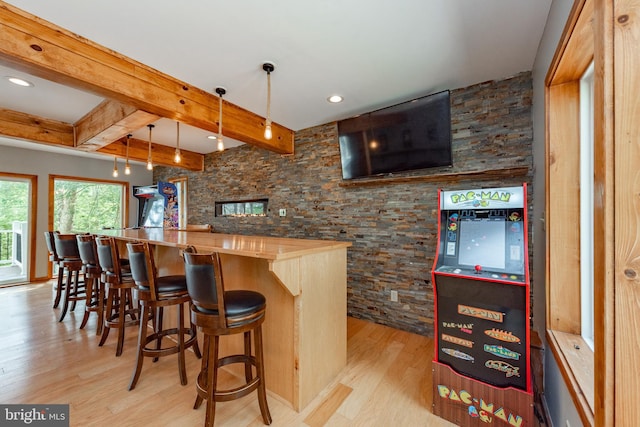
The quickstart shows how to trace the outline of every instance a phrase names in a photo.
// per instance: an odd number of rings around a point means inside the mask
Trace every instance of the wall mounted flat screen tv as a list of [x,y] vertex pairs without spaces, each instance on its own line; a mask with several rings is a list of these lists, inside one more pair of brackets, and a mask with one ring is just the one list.
[[338,122],[338,129],[343,179],[350,179],[452,165],[450,95],[448,90],[344,120]]

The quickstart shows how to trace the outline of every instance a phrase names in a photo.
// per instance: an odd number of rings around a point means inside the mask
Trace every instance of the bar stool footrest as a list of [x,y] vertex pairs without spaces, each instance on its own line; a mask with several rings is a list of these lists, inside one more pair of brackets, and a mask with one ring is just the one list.
[[[260,384],[260,377],[255,377],[238,387],[230,389],[216,390],[214,395],[216,402],[221,402],[234,400],[245,396],[256,390]],[[256,362],[255,357],[241,354],[236,355],[232,355],[221,358],[218,361],[218,367],[232,364],[241,363],[245,364],[249,363],[254,366],[256,366]],[[198,395],[206,400],[207,396],[207,388],[206,384],[207,378],[207,371],[201,371],[198,376],[196,383]]]
[[[149,345],[157,343],[157,340],[166,337],[179,334],[179,328],[172,328],[156,332],[150,335],[147,335],[143,348],[143,352],[145,356],[151,356],[157,358],[177,353],[180,351],[177,341],[170,346],[159,349],[149,347]],[[188,328],[183,328],[182,331],[183,336],[190,337],[184,340],[184,349],[191,347],[197,342],[197,334],[193,332]]]

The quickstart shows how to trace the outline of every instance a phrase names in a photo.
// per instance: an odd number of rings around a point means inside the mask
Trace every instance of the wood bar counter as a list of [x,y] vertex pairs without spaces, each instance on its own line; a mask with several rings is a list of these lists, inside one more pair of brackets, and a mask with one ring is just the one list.
[[[187,246],[194,246],[198,252],[219,252],[222,256],[224,281],[227,289],[247,289],[261,292],[267,298],[267,312],[263,330],[267,389],[291,404],[299,412],[330,383],[346,364],[347,351],[346,310],[347,248],[352,244],[347,242],[234,235],[148,228],[144,229],[103,230],[96,234],[112,236],[121,241],[147,241],[155,245],[155,255],[160,275],[185,271],[178,251]],[[242,337],[221,338],[221,354],[241,349]]]

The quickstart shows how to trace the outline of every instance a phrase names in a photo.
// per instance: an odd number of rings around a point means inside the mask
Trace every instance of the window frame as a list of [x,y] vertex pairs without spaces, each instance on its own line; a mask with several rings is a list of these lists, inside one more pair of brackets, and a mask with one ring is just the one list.
[[[63,180],[85,182],[100,184],[121,185],[121,201],[122,205],[121,214],[121,223],[124,228],[128,227],[129,209],[129,182],[125,181],[99,179],[95,178],[90,178],[71,176],[50,174],[48,181],[48,230],[53,230],[54,225],[55,193],[55,184],[56,180]],[[90,230],[82,230],[86,232]]]
[[179,222],[179,228],[185,228],[188,224],[188,179],[185,175],[181,177],[171,178],[167,181],[176,185],[178,194],[177,195]]
[[[576,0],[570,14],[545,80],[545,112],[546,142],[545,146],[546,202],[545,220],[546,242],[546,334],[547,342],[584,425],[612,425],[614,410],[613,400],[610,395],[615,388],[614,361],[613,355],[616,312],[614,304],[615,279],[612,267],[615,263],[614,230],[615,193],[614,186],[615,171],[613,165],[615,138],[613,132],[613,110],[607,107],[613,105],[612,34],[612,1]],[[580,228],[566,223],[580,216],[580,80],[592,61],[595,63],[594,84],[594,171],[593,179],[594,183],[593,246],[594,308],[594,351],[590,348],[582,336],[580,276]]]
[[[264,217],[268,216],[268,199],[254,199],[230,201],[215,201],[215,217]],[[259,214],[245,213],[225,213],[225,207],[230,206],[234,206],[236,211],[239,206],[243,205],[243,212],[247,204],[251,204],[253,209],[253,205],[258,205],[262,206],[263,213]]]

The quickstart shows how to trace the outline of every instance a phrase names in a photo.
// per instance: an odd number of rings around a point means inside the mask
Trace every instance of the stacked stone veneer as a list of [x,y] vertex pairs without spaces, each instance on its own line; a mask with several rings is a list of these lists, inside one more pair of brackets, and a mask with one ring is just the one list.
[[[526,72],[508,79],[487,82],[451,91],[453,145],[453,168],[416,172],[412,174],[450,173],[527,166],[530,172],[526,175],[501,180],[491,179],[462,180],[445,176],[434,182],[396,183],[380,183],[374,186],[342,186],[340,157],[336,122],[295,132],[295,155],[284,156],[247,145],[205,156],[205,172],[192,172],[171,168],[157,168],[153,175],[156,181],[186,175],[188,179],[188,222],[193,223],[211,223],[216,232],[300,238],[345,240],[354,244],[348,250],[348,313],[353,316],[424,335],[433,335],[433,293],[431,271],[437,244],[437,192],[439,188],[454,189],[519,185],[524,181],[531,182],[532,164],[532,84],[530,72]],[[269,198],[268,216],[264,217],[214,217],[214,202]],[[390,290],[398,291],[399,302],[390,302]],[[277,215],[280,208],[287,209],[287,217]],[[322,286],[322,277],[318,277],[318,286]]]

